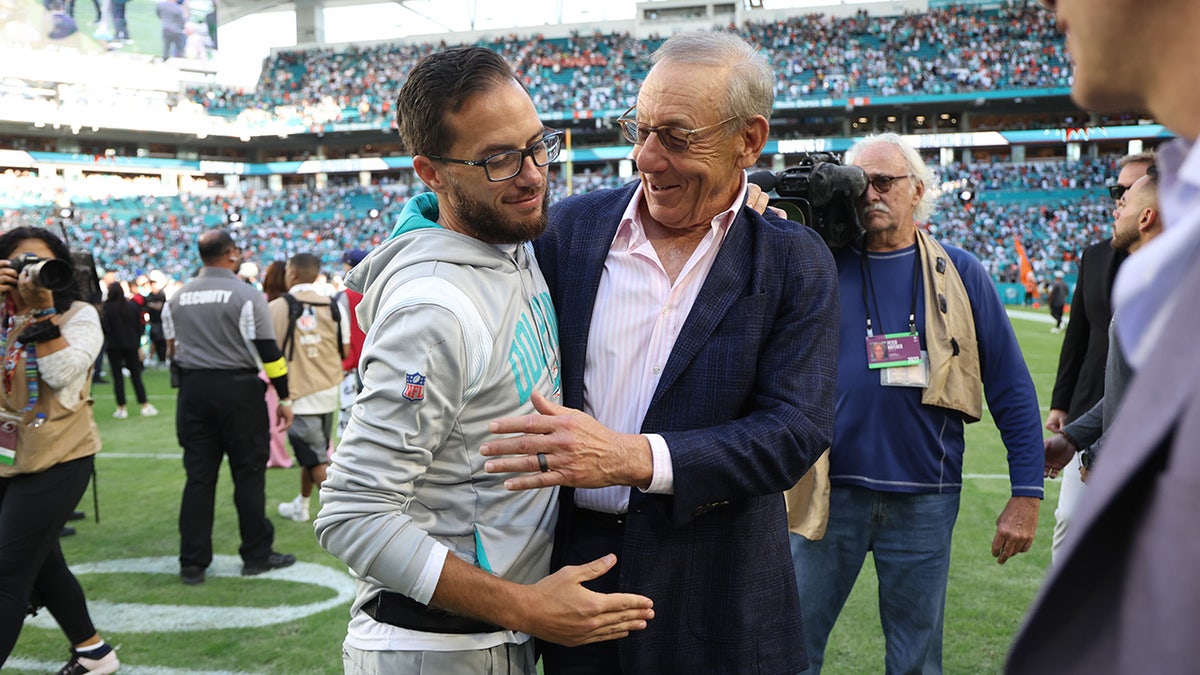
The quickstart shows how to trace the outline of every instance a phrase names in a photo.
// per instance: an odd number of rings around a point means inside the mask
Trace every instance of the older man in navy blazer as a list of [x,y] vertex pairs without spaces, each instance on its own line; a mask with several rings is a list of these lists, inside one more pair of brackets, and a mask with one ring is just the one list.
[[492,432],[526,434],[487,443],[491,471],[529,472],[507,479],[511,490],[563,484],[562,505],[555,545],[556,565],[571,565],[615,552],[619,562],[592,587],[645,594],[654,601],[655,617],[644,631],[600,647],[569,648],[545,644],[545,673],[796,673],[806,668],[799,602],[790,560],[783,491],[794,485],[831,441],[834,399],[838,296],[831,254],[813,230],[746,207],[746,169],[754,165],[765,143],[773,99],[773,73],[761,56],[740,38],[719,32],[675,35],[660,48],[633,108],[618,123],[632,144],[641,183],[567,199],[551,210],[551,224],[536,250],[559,316],[564,408],[534,396],[541,415],[497,420]]

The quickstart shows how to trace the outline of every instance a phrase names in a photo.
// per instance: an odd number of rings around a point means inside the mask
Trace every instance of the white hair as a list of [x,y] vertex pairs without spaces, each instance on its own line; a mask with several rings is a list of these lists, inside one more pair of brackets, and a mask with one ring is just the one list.
[[758,49],[737,35],[721,31],[693,31],[676,34],[667,39],[651,56],[651,63],[655,65],[665,62],[728,68],[731,72],[722,115],[735,115],[745,121],[758,114],[770,120],[773,108],[775,76],[766,56]]
[[916,190],[916,183],[922,184],[924,191],[921,199],[914,209],[914,219],[920,222],[926,222],[934,210],[936,201],[935,176],[933,170],[924,163],[917,149],[897,134],[889,132],[863,138],[854,143],[844,154],[844,164],[852,165],[859,154],[867,148],[884,144],[895,146],[900,151],[908,166],[909,173],[914,183],[913,189]]

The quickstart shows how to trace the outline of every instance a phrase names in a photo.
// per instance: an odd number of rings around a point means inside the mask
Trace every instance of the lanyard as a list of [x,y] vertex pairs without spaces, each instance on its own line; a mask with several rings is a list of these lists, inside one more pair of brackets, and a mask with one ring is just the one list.
[[[29,412],[37,405],[39,392],[36,344],[23,345],[19,340],[15,340],[5,355],[3,367],[3,381],[6,393],[11,392],[13,374],[20,360],[20,356],[23,346],[26,354],[26,360],[24,369],[26,378],[27,402],[22,412]],[[16,321],[16,315],[10,314],[4,323],[3,331],[0,335],[0,343],[6,343],[9,334],[14,328]]]
[[[860,259],[861,263],[860,272],[863,282],[863,301],[866,314],[866,331],[867,337],[874,337],[871,309],[871,302],[874,302],[876,313],[882,325],[882,315],[879,308],[869,264],[869,255],[864,245]],[[915,252],[910,309],[908,320],[909,334],[916,334],[916,324],[915,317],[918,295],[919,273],[921,262],[920,247],[917,245]]]

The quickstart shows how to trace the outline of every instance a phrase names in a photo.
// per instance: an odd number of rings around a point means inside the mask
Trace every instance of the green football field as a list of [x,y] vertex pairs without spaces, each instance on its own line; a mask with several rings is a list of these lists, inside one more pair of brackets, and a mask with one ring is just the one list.
[[[275,505],[297,494],[298,469],[271,469],[267,474],[268,512],[276,527],[276,550],[294,553],[300,561],[295,567],[245,579],[239,576],[237,527],[227,471],[218,490],[214,542],[217,558],[205,584],[186,588],[177,580],[177,514],[184,477],[174,429],[175,400],[164,371],[146,371],[148,390],[161,415],[142,419],[131,404],[131,418],[116,421],[111,384],[94,386],[96,418],[105,444],[97,463],[101,523],[94,522],[93,492],[89,488],[81,505],[89,519],[74,524],[79,534],[63,540],[64,552],[85,589],[96,624],[108,642],[120,645],[121,673],[177,675],[248,673],[341,673],[340,651],[352,589],[344,566],[317,546],[311,525],[286,521],[276,516]],[[945,673],[998,673],[1008,647],[1049,565],[1049,544],[1059,485],[1049,480],[1034,549],[999,567],[989,553],[996,518],[1009,496],[1005,451],[988,414],[982,422],[968,427],[965,487],[955,535],[945,626]],[[883,641],[876,608],[874,573],[869,559],[833,633],[826,658],[826,673],[875,673],[883,671]],[[5,672],[43,673],[57,670],[69,658],[65,639],[45,611],[27,622]],[[1027,317],[1019,313],[1013,321],[1037,389],[1045,417],[1062,335],[1051,334],[1044,312]]]

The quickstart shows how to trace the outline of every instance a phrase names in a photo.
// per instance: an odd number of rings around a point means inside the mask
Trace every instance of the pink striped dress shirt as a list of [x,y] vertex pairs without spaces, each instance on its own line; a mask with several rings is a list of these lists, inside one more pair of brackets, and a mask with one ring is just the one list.
[[[740,190],[733,204],[711,220],[710,228],[672,284],[644,230],[641,215],[642,191],[637,191],[624,212],[608,254],[600,280],[590,327],[584,375],[584,411],[612,430],[622,433],[638,433],[671,351],[729,229],[746,198],[746,179],[743,171]],[[575,506],[608,513],[627,512],[630,487],[614,486],[596,489],[576,489]],[[647,493],[673,494],[673,469],[669,449],[660,434],[647,434],[653,454],[653,478]]]

